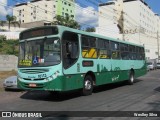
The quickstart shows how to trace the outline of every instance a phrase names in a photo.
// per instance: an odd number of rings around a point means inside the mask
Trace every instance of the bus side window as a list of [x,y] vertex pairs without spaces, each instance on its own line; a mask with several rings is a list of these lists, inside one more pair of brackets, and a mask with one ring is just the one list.
[[129,54],[128,49],[128,45],[126,44],[121,43],[120,45],[120,49],[121,53],[120,51],[121,55],[121,58],[124,60],[129,60]]
[[140,49],[140,47],[136,47],[137,60],[141,60]]
[[117,42],[110,42],[111,44],[112,55],[112,59],[120,59],[120,54],[119,47],[119,43]]
[[99,53],[98,51],[98,57],[101,59],[110,59],[111,57],[110,49],[109,45],[109,41],[108,40],[98,39],[98,49]]
[[130,56],[130,60],[136,60],[137,59],[136,52],[136,46],[130,45],[129,46],[129,50]]
[[98,52],[96,46],[96,38],[88,36],[83,36],[81,37],[82,45],[82,57],[85,58],[95,58],[93,59],[97,58],[97,54]]

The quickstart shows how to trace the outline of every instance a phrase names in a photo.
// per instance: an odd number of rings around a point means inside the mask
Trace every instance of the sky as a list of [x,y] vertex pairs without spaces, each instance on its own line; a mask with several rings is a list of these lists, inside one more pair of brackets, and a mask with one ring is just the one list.
[[[97,26],[98,22],[97,24],[98,19],[98,15],[94,12],[98,10],[98,6],[97,2],[101,3],[104,2],[104,3],[108,1],[112,1],[110,0],[76,0],[77,5],[76,5],[78,9],[76,9],[76,21],[80,22],[81,23],[85,23],[86,25],[93,26]],[[5,20],[5,16],[8,14],[12,15],[12,11],[13,7],[15,4],[30,1],[28,0],[0,0],[0,20]],[[146,3],[150,6],[153,11],[154,12],[159,14],[160,16],[160,0],[145,0]],[[8,7],[5,7],[6,6]]]

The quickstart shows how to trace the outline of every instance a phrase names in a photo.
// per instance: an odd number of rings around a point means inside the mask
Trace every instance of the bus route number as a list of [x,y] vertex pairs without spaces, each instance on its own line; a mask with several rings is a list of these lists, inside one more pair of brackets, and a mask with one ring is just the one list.
[[38,75],[38,78],[46,78],[48,76],[45,74],[42,74]]

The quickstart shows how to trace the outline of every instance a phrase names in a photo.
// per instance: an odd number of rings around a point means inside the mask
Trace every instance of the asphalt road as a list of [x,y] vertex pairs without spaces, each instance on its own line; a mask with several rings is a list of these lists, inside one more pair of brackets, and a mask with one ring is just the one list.
[[[145,76],[136,79],[136,83],[133,84],[135,85],[129,85],[122,83],[107,85],[102,86],[98,87],[94,90],[93,94],[89,96],[81,96],[79,92],[76,91],[72,92],[63,93],[58,96],[50,94],[50,93],[43,91],[31,91],[27,92],[19,91],[1,91],[0,94],[0,111],[160,111],[160,70],[155,70],[157,71],[152,71],[148,72]],[[141,120],[145,119],[152,120],[150,119],[159,120],[160,118],[154,117],[147,118],[145,117],[135,117],[137,118],[132,117],[131,120],[134,119],[141,119]],[[84,113],[84,117],[82,118],[77,117],[73,119],[93,119],[91,118],[93,117],[86,118]],[[106,118],[102,117],[98,116],[96,119],[102,120]],[[70,118],[65,116],[64,120],[72,119],[74,118]],[[124,119],[128,120],[127,116],[120,119]],[[51,118],[47,117],[49,118],[45,118],[45,119],[50,120]],[[57,118],[56,116],[55,120],[59,119],[59,117]],[[107,118],[112,120],[114,118]]]

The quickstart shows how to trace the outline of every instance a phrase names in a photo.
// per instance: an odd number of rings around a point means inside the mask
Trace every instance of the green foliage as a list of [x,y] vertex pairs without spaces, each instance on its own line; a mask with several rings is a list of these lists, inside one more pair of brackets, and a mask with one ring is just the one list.
[[0,35],[0,41],[6,41],[6,36],[4,35]]
[[3,27],[6,22],[7,21],[4,21],[0,20],[0,26]]
[[56,21],[55,21],[51,24],[56,25],[61,25],[66,26],[71,28],[80,29],[80,25],[77,23],[79,22],[77,22],[71,18],[70,19],[69,15],[66,15],[66,17],[62,17],[64,16],[57,15],[56,17]]
[[14,16],[6,15],[6,19],[8,22],[8,27],[10,31],[10,27],[12,23],[14,26],[14,28],[17,24],[20,28],[20,24],[17,20],[16,22],[16,16]]
[[6,36],[2,35],[0,35],[0,54],[7,54],[14,55],[18,56],[19,49],[18,44],[18,40],[11,40],[13,39],[9,40],[6,40]]
[[87,27],[85,31],[90,32],[95,32],[95,28],[93,27],[88,27],[88,29]]

